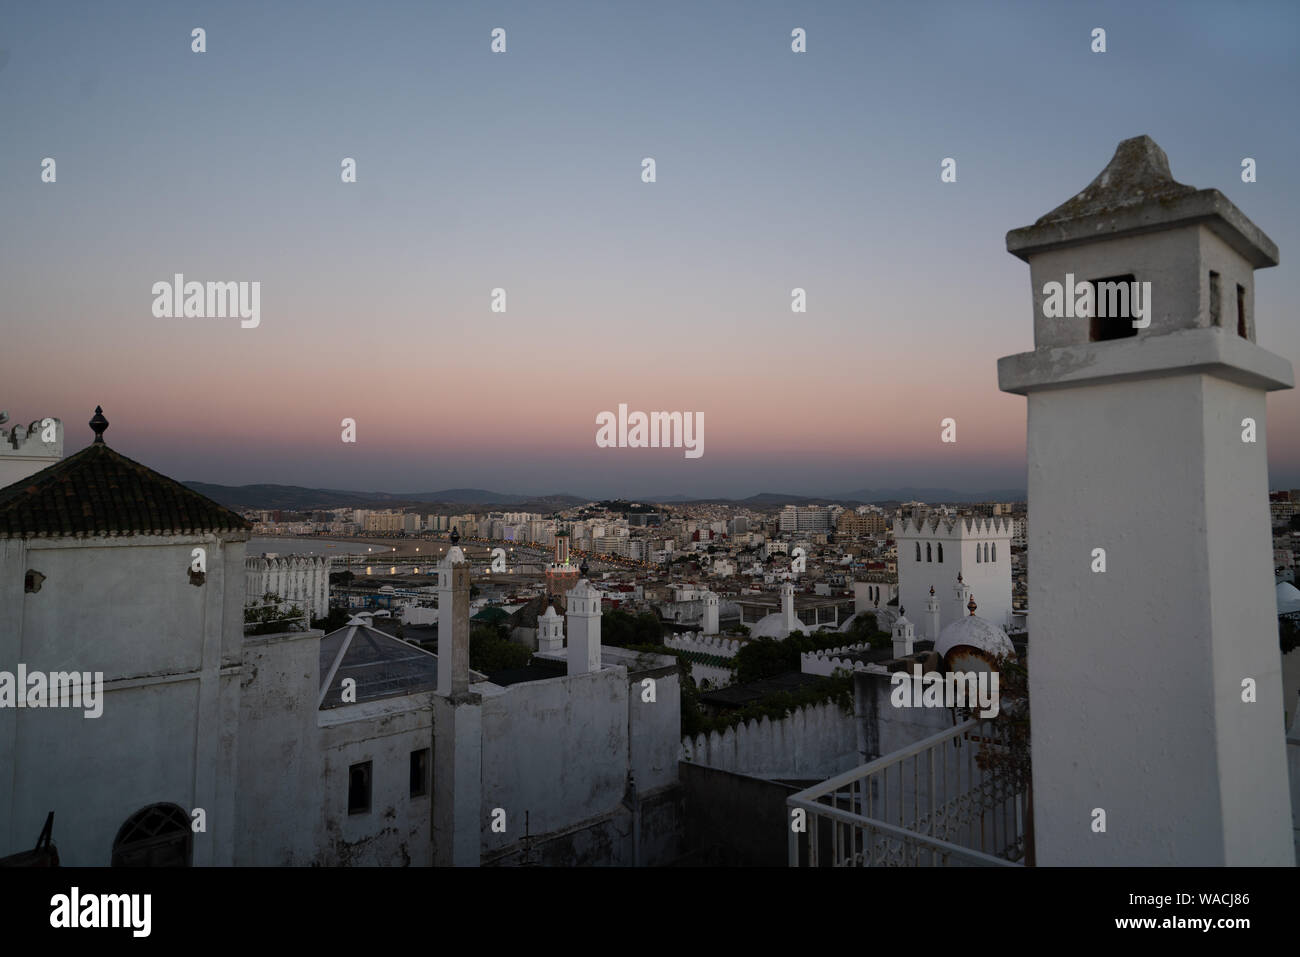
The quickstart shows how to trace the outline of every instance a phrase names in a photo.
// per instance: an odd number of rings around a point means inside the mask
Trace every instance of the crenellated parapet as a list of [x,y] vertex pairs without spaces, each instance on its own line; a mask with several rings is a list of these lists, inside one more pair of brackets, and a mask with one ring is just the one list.
[[27,425],[15,422],[9,424],[6,413],[0,412],[0,488],[8,486],[60,461],[63,457],[64,427],[60,419],[50,417],[39,418]]

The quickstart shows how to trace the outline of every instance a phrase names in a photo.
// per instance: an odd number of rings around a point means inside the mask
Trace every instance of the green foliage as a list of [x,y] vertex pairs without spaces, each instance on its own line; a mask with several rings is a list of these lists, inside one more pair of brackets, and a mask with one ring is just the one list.
[[311,628],[321,630],[328,634],[346,625],[351,616],[351,612],[347,609],[339,607],[329,608],[327,615],[323,618],[312,619]]
[[836,632],[820,632],[813,635],[806,635],[801,631],[794,631],[786,639],[760,638],[746,642],[734,659],[738,683],[742,683],[774,677],[788,672],[801,670],[801,653],[821,651],[853,643],[852,637]]
[[892,644],[892,637],[891,633],[879,629],[876,614],[861,613],[857,616],[850,627],[849,631],[842,636],[845,640],[841,644],[856,644],[866,642],[874,649],[888,646]]
[[531,659],[531,652],[525,647],[509,640],[504,626],[478,625],[472,629],[470,637],[470,668],[488,675],[504,670],[526,667]]
[[774,692],[740,709],[733,709],[713,717],[700,713],[692,719],[692,730],[688,731],[684,711],[682,727],[683,734],[695,735],[716,731],[720,733],[732,726],[766,717],[774,721],[783,719],[801,707],[832,701],[848,714],[853,714],[853,678],[847,674],[823,678],[815,684],[810,684],[793,692]]
[[1288,654],[1300,645],[1300,624],[1291,619],[1279,619],[1279,635],[1282,654]]
[[656,615],[649,613],[641,613],[635,616],[623,610],[615,610],[603,615],[601,619],[601,643],[618,647],[645,646],[661,646],[663,634],[663,625]]
[[245,634],[258,635],[271,634],[304,629],[304,612],[298,605],[291,605],[285,610],[280,609],[285,600],[277,595],[269,592],[247,604],[244,614]]

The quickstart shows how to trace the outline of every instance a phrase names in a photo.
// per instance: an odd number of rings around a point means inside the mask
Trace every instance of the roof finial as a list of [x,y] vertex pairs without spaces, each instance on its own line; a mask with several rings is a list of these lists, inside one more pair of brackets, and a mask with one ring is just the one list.
[[89,424],[95,435],[94,443],[100,444],[104,444],[103,434],[109,426],[109,422],[104,416],[102,412],[102,407],[97,406],[94,417],[90,420]]
[[935,593],[935,590],[933,585],[931,585],[929,591],[929,593],[932,597]]
[[974,616],[977,608],[978,607],[975,601],[972,592],[966,607],[968,608],[970,616]]
[[461,536],[457,528],[453,527],[450,534],[449,539],[453,547],[455,547],[459,541]]
[[957,581],[959,584],[963,581],[961,572],[959,572],[957,576]]

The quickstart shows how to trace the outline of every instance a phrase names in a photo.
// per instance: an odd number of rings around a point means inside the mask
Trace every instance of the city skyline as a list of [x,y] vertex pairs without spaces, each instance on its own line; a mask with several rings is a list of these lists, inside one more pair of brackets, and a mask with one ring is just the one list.
[[[120,452],[189,481],[384,490],[478,487],[506,492],[743,497],[765,491],[811,496],[907,485],[975,490],[1025,487],[1025,411],[1020,398],[997,391],[995,358],[1032,347],[1028,270],[1005,251],[1005,232],[1030,223],[1089,182],[1121,139],[1147,132],[1169,152],[1177,181],[1221,190],[1285,249],[1297,248],[1300,194],[1283,166],[1299,145],[1294,127],[1276,122],[1300,76],[1287,41],[1300,19],[1294,8],[1253,4],[1230,16],[1205,3],[1180,6],[1180,19],[1104,3],[1080,13],[1020,4],[993,11],[934,3],[928,15],[835,4],[815,11],[723,4],[630,14],[582,4],[431,10],[412,4],[357,17],[344,5],[321,6],[303,23],[293,11],[255,8],[87,10],[72,30],[25,9],[5,12],[0,25],[25,38],[0,67],[0,107],[14,120],[0,152],[8,230],[0,238],[0,270],[10,317],[4,406],[19,423],[53,415],[67,422],[69,454],[91,440],[79,425],[103,404]],[[693,461],[676,449],[596,448],[597,414],[619,406],[703,413],[708,451]],[[198,281],[261,282],[261,319],[154,319],[152,286],[179,273]],[[1284,265],[1256,276],[1258,343],[1285,356],[1300,353],[1300,329],[1287,321],[1300,279]],[[1300,486],[1300,398],[1293,390],[1268,396],[1270,486]],[[489,30],[508,29],[509,52],[491,56]],[[1088,30],[1107,27],[1109,51],[1090,53]],[[789,31],[805,28],[809,53],[790,56]],[[208,52],[190,52],[189,29],[203,22]],[[1240,182],[1242,156],[1259,161],[1259,182]],[[940,443],[941,420],[957,419],[957,443]],[[793,288],[806,289],[808,313],[790,313]],[[357,183],[339,181],[344,157],[357,159]],[[939,182],[943,158],[957,159],[957,182]],[[508,290],[507,313],[489,311],[494,288]],[[40,162],[57,158],[57,182],[41,182]],[[357,443],[340,442],[342,419],[357,421]],[[640,181],[645,156],[657,159],[657,182]]]

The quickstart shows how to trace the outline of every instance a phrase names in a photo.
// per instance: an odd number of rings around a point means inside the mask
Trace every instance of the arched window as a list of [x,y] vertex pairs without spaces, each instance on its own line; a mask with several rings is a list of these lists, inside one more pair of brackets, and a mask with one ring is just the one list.
[[161,803],[149,806],[131,816],[121,827],[112,845],[111,866],[144,866],[149,867],[190,866],[192,862],[192,832],[190,815],[177,805]]
[[937,561],[942,564],[943,561],[943,552],[942,543],[937,543]]
[[995,541],[992,545],[992,561],[997,562],[996,545]]
[[989,560],[989,543],[985,542],[984,545],[984,561],[987,563]]
[[977,543],[975,554],[976,563],[980,563],[982,560],[981,556],[982,554],[980,543]]
[[919,562],[921,561],[921,550],[919,540],[916,544],[916,561]]
[[932,557],[931,544],[927,542],[926,547],[926,561],[931,563]]

